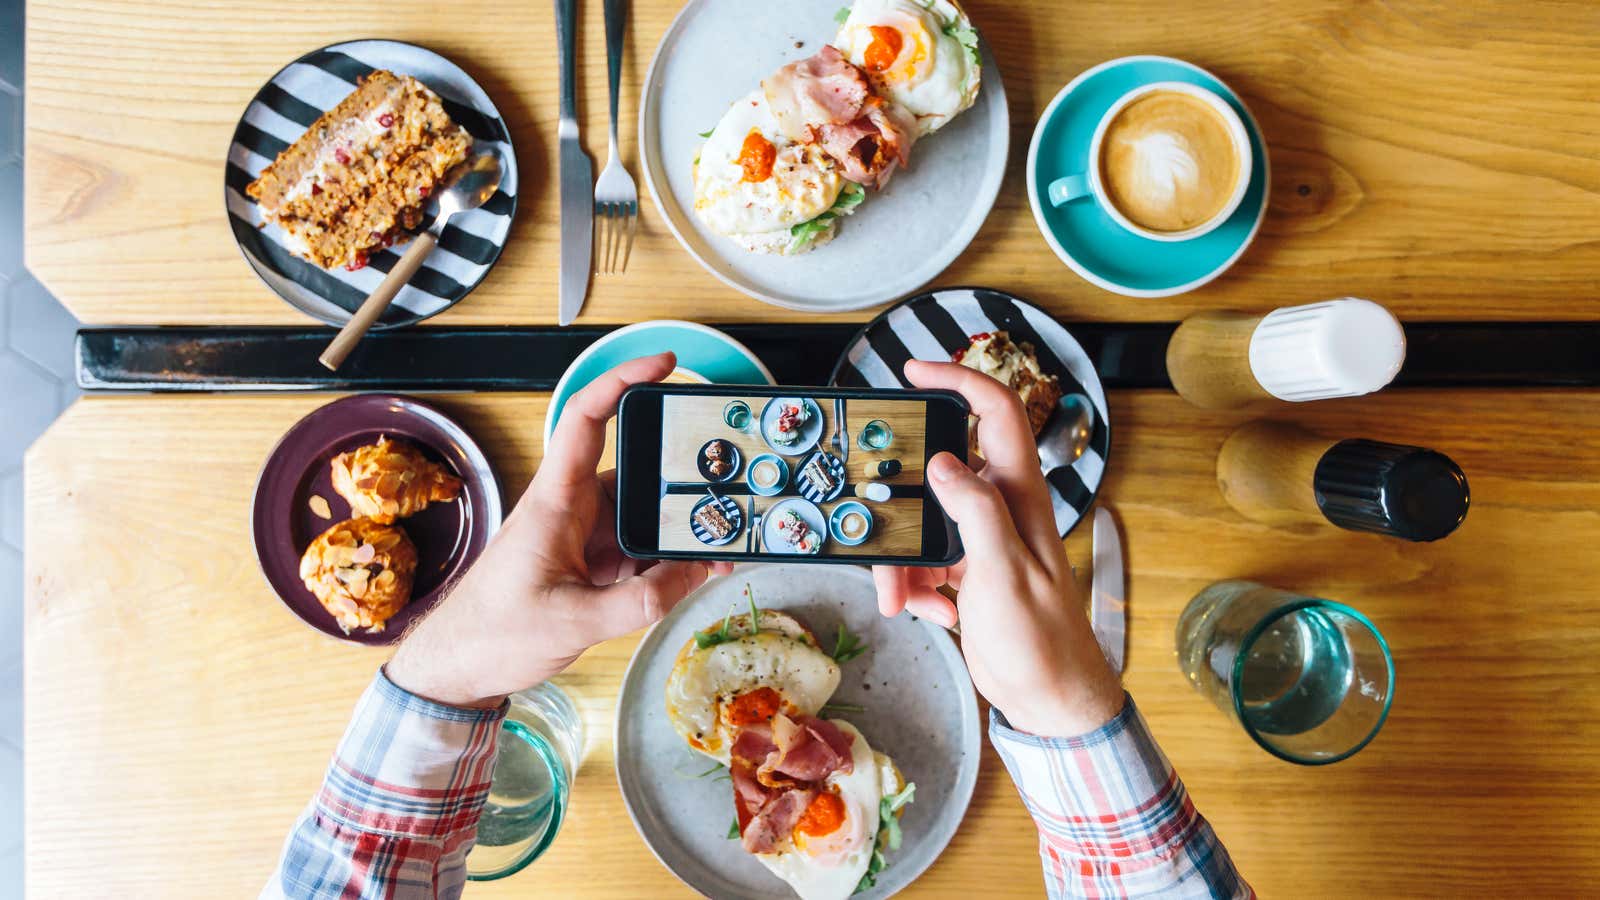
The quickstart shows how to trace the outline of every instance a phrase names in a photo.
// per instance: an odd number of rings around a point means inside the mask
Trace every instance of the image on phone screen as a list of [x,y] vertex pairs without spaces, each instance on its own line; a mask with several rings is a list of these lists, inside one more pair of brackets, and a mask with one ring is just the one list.
[[[699,557],[792,557],[855,562],[874,560],[941,561],[952,553],[953,532],[925,482],[926,460],[965,433],[965,408],[945,398],[895,396],[893,392],[798,391],[779,395],[749,392],[660,392],[658,429],[639,430],[624,405],[625,459],[639,459],[647,453],[646,431],[657,430],[652,480],[624,471],[623,496],[638,496],[644,481],[654,481],[654,534],[624,542],[624,549]],[[622,511],[643,518],[644,508]],[[936,439],[930,444],[930,422]]]

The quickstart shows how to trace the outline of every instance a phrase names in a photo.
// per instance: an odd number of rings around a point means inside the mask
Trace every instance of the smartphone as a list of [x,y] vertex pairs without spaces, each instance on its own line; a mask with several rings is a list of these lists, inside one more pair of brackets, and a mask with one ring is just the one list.
[[621,550],[633,557],[948,566],[963,556],[957,530],[925,483],[926,460],[942,450],[967,459],[969,407],[957,393],[938,391],[658,384],[632,386],[622,397],[617,422],[617,536]]

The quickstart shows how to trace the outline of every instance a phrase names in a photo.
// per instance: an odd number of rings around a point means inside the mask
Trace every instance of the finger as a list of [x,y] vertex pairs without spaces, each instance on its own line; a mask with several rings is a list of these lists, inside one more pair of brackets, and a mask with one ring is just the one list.
[[686,596],[706,581],[709,571],[703,563],[671,561],[658,563],[642,573],[618,582],[597,592],[599,606],[593,619],[601,629],[599,640],[626,634],[656,622]]
[[947,452],[940,452],[928,461],[927,470],[930,485],[937,500],[957,526],[967,558],[976,555],[986,559],[1005,560],[1014,557],[1024,549],[1006,501],[995,484],[973,473],[959,460]]
[[905,607],[911,590],[910,579],[910,572],[906,567],[878,565],[871,568],[876,589],[878,605],[881,614],[886,617],[896,617]]
[[906,609],[914,615],[934,622],[946,628],[953,628],[959,620],[955,604],[943,594],[932,588],[923,588],[911,593],[907,600]]
[[536,481],[565,486],[584,482],[593,478],[604,449],[607,424],[616,411],[623,391],[634,384],[658,380],[670,373],[675,364],[674,354],[667,352],[625,362],[603,374],[570,398],[562,410],[560,418],[549,442]]
[[994,378],[955,363],[935,363],[913,360],[905,365],[906,378],[919,387],[953,390],[965,397],[978,419],[979,442],[985,461],[984,476],[998,487],[1010,506],[1020,535],[1040,559],[1048,558],[1060,541],[1039,461],[1036,441],[1018,395]]
[[734,563],[725,561],[717,561],[708,564],[712,575],[719,576],[724,576],[731,575],[735,567]]

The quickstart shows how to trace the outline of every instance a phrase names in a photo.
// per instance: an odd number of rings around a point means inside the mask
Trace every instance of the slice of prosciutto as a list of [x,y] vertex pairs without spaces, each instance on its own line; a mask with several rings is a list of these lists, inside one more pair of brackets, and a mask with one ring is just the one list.
[[792,830],[826,778],[836,772],[850,773],[853,769],[852,737],[828,721],[804,715],[792,717],[779,713],[768,723],[753,724],[742,729],[730,748],[730,773],[734,789],[736,816],[743,846],[750,853],[770,853],[782,848],[790,838]]
[[784,66],[763,82],[763,90],[781,131],[795,142],[816,143],[843,167],[846,179],[881,190],[897,166],[906,166],[916,133],[914,118],[871,93],[865,73],[848,61],[834,46],[826,45],[812,57]]
[[781,131],[793,141],[804,143],[812,141],[810,129],[816,126],[849,122],[859,117],[871,92],[865,74],[831,45],[825,45],[819,52],[808,58],[784,66],[762,82],[763,90]]

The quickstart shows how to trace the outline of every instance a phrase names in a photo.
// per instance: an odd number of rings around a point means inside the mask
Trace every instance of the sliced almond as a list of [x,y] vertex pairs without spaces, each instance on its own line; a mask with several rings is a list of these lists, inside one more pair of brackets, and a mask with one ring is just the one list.
[[353,564],[363,565],[372,562],[376,554],[376,549],[373,544],[367,543],[359,546],[351,555],[350,559]]
[[399,544],[402,538],[402,534],[397,531],[390,531],[381,535],[374,540],[373,544],[378,551],[389,551]]
[[317,494],[313,494],[308,501],[308,506],[315,515],[323,519],[331,519],[332,515],[329,503],[325,498]]

